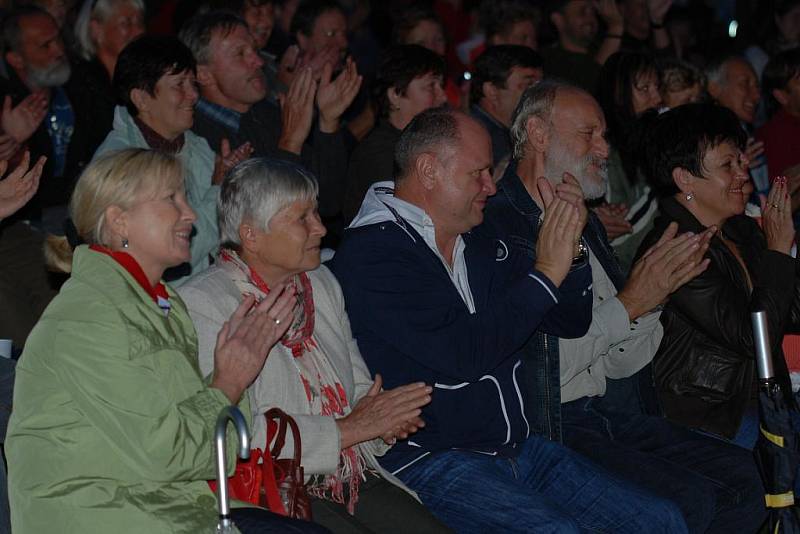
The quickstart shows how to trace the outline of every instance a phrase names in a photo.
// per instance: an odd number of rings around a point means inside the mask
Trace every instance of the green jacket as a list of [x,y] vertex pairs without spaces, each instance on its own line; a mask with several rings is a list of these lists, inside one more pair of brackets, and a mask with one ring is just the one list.
[[[196,232],[191,241],[191,274],[203,271],[210,265],[209,256],[216,255],[219,239],[216,207],[220,188],[211,182],[216,157],[215,153],[204,139],[188,129],[184,135],[184,145],[177,156],[184,168],[184,180],[187,199],[197,216],[194,225]],[[139,128],[124,106],[118,106],[115,110],[113,129],[95,153],[94,158],[106,153],[127,148],[149,148]],[[177,286],[189,278],[185,277],[170,283]]]
[[[212,532],[217,520],[216,501],[205,480],[215,478],[214,426],[217,415],[229,402],[221,391],[206,387],[199,371],[196,334],[184,303],[170,290],[171,310],[167,317],[125,269],[109,257],[82,246],[75,251],[72,275],[31,333],[17,368],[13,409],[6,441],[12,526],[14,534],[71,533],[143,533]],[[236,444],[231,424],[228,430],[228,466],[232,468]],[[250,422],[249,406],[241,409]]]

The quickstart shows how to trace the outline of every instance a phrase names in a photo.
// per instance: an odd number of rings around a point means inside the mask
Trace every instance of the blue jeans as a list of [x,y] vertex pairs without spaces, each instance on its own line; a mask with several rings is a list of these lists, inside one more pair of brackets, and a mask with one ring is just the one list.
[[594,399],[582,399],[562,405],[564,443],[614,474],[675,503],[682,511],[690,531],[700,533],[756,532],[766,516],[763,487],[751,451],[717,439],[701,435],[657,417],[603,410]]
[[404,483],[417,492],[424,504],[445,524],[460,533],[510,532],[563,533],[591,532],[606,533],[682,533],[687,531],[681,512],[674,504],[611,476],[579,455],[560,445],[533,435],[519,446],[519,455],[514,458],[497,457],[465,451],[454,450],[438,452],[414,463],[396,474]]

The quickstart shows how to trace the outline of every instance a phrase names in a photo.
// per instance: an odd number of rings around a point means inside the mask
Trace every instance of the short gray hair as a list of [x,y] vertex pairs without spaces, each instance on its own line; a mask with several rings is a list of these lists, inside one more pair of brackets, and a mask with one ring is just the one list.
[[463,113],[445,106],[430,108],[415,116],[402,132],[394,151],[394,179],[396,183],[408,176],[418,156],[424,152],[437,151],[443,147],[450,147],[460,141],[459,125],[456,118]]
[[312,174],[299,165],[288,161],[269,158],[252,158],[239,164],[228,173],[221,187],[218,205],[218,214],[221,239],[221,245],[239,250],[241,243],[239,236],[240,225],[247,221],[265,231],[269,230],[269,223],[275,214],[295,201],[316,199],[318,192],[318,184]]
[[219,32],[223,38],[240,26],[248,29],[247,25],[243,18],[231,11],[225,10],[215,10],[196,15],[189,20],[180,31],[178,37],[191,51],[199,65],[208,65],[211,60],[211,42],[215,32]]
[[93,41],[90,34],[90,21],[95,20],[101,22],[105,22],[114,12],[121,5],[128,4],[136,8],[144,14],[145,10],[144,0],[85,0],[80,11],[75,23],[74,33],[76,38],[78,52],[83,59],[89,61],[96,55],[97,51],[96,45]]
[[535,116],[546,122],[550,123],[557,92],[561,89],[570,89],[574,87],[566,82],[550,79],[546,79],[525,90],[518,103],[512,116],[510,132],[513,148],[513,155],[516,160],[525,157],[525,151],[528,141],[527,124],[530,118]]
[[723,56],[708,63],[705,69],[705,75],[708,83],[715,83],[721,86],[725,86],[728,81],[727,79],[728,75],[727,71],[731,62],[736,61],[741,61],[749,65],[749,62],[742,56],[733,54],[731,55]]

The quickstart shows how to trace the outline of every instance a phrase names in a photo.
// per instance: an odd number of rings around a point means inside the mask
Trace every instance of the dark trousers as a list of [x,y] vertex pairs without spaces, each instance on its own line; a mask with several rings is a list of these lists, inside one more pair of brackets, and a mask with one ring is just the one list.
[[751,451],[677,426],[659,417],[615,412],[599,408],[595,399],[585,398],[562,405],[563,440],[565,445],[581,453],[609,471],[677,504],[683,513],[690,531],[694,533],[731,533],[749,534],[756,532],[766,516],[763,487]]
[[435,518],[426,508],[405,491],[380,477],[368,473],[367,480],[360,485],[358,497],[354,515],[350,515],[344,505],[321,499],[312,498],[312,512],[314,521],[330,529],[337,534],[382,534],[403,533],[428,534],[453,532]]
[[243,534],[328,534],[328,530],[314,523],[285,517],[260,508],[238,508],[231,510],[231,517],[238,530]]
[[23,346],[28,335],[55,293],[50,284],[45,266],[43,249],[44,241],[41,233],[22,222],[17,222],[0,229],[0,339],[12,339],[15,347],[19,349]]

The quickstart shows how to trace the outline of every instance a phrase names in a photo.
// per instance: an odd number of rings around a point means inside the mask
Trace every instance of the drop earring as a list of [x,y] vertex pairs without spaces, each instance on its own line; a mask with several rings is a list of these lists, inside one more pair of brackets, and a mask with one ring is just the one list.
[[693,193],[691,192],[687,192],[685,196],[686,201],[691,201],[694,197]]
[[123,238],[122,241],[122,248],[126,249],[129,248],[129,242],[127,239]]

